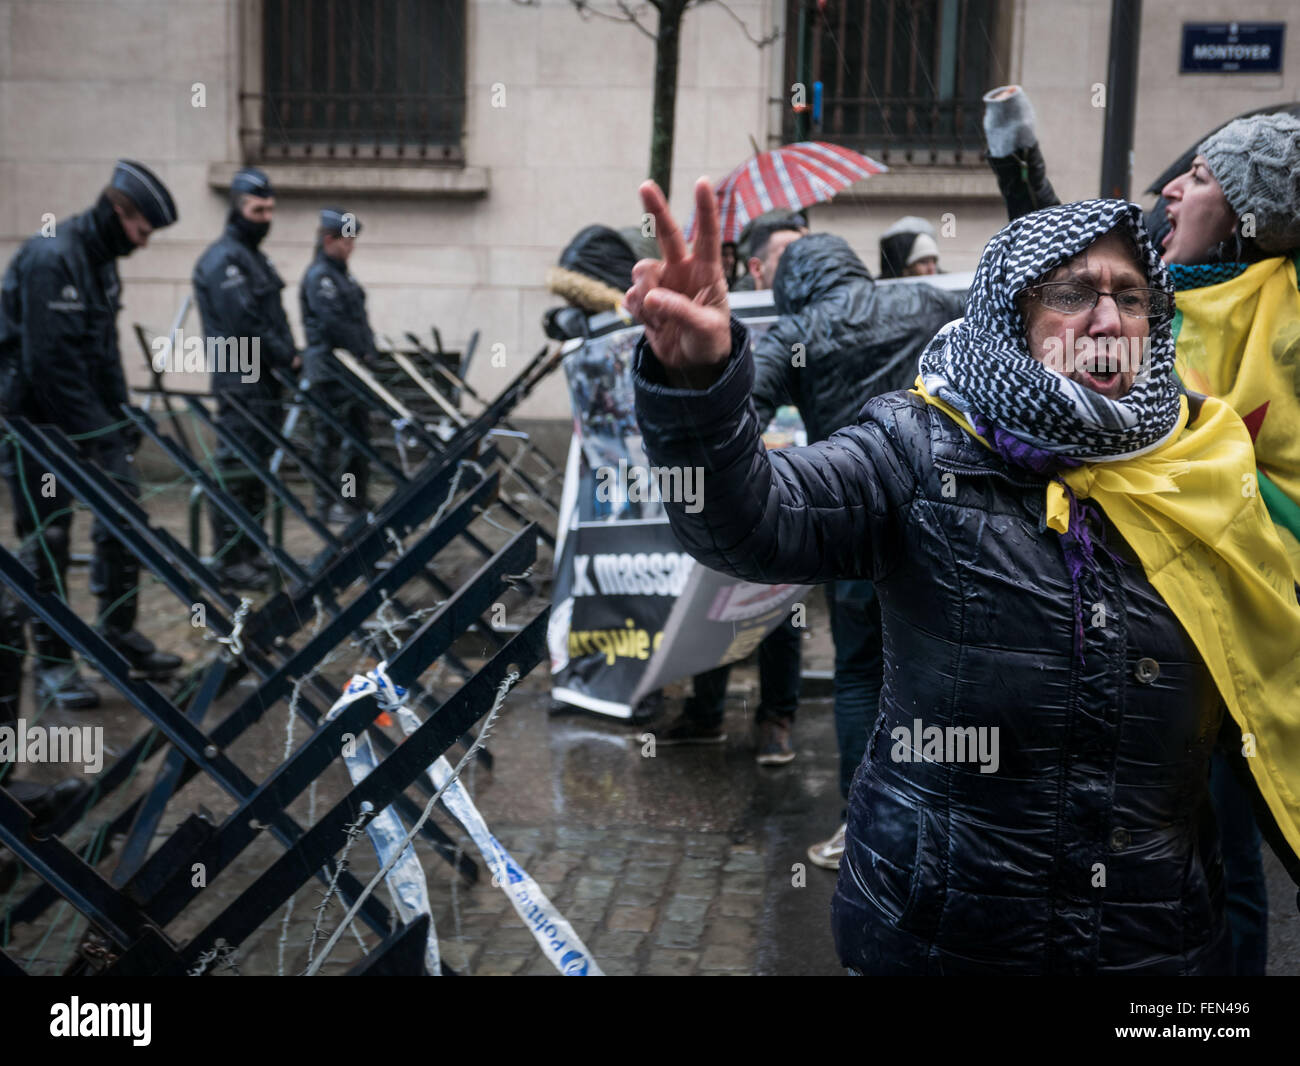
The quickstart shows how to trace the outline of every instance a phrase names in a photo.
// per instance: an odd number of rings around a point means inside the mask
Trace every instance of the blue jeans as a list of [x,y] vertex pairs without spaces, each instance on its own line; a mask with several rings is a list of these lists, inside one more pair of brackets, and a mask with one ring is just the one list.
[[[793,616],[788,614],[785,620],[758,645],[760,699],[755,714],[755,722],[774,721],[793,722],[798,705],[801,680],[801,630],[793,625]],[[712,727],[722,723],[727,683],[731,668],[728,664],[695,676],[693,680],[693,695],[686,700],[683,709],[687,717],[705,727]]]
[[1267,958],[1268,898],[1261,853],[1261,836],[1254,815],[1249,794],[1234,775],[1225,755],[1216,749],[1211,758],[1210,791],[1219,830],[1224,867],[1227,909],[1234,955],[1233,976],[1264,976]]
[[883,680],[883,651],[880,607],[872,582],[864,580],[836,581],[825,586],[835,650],[834,689],[834,714],[840,759],[839,785],[842,798],[847,802],[853,775],[865,756],[868,735],[877,715]]

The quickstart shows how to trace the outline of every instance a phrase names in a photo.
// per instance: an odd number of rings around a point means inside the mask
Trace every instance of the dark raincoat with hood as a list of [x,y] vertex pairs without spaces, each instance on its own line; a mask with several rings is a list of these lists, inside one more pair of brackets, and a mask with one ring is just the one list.
[[791,243],[782,255],[773,284],[774,305],[781,318],[756,342],[754,400],[764,425],[779,405],[797,406],[811,441],[823,440],[836,430],[854,422],[863,404],[874,395],[910,386],[916,377],[919,353],[940,327],[964,313],[964,296],[921,283],[876,284],[864,264],[841,237],[818,232]]

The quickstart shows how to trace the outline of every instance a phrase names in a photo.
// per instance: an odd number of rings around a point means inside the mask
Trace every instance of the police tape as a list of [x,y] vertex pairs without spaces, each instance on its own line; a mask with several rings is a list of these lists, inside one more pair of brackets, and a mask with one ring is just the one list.
[[[567,921],[536,883],[492,834],[468,793],[458,780],[452,780],[452,766],[441,755],[427,771],[435,789],[444,789],[442,801],[447,810],[457,819],[476,845],[492,872],[492,884],[501,888],[551,964],[564,976],[604,976],[594,957]],[[408,737],[420,726],[419,719],[405,705],[395,708],[400,726]]]
[[[405,925],[422,915],[428,915],[429,921],[425,955],[426,973],[431,976],[441,976],[440,952],[424,871],[412,846],[408,844],[386,876],[385,880],[396,911]],[[368,823],[366,830],[382,867],[390,860],[407,834],[404,825],[391,804]],[[349,704],[367,695],[375,695],[382,705],[391,705],[390,692],[398,687],[371,672],[367,676],[354,675],[324,718],[331,721]],[[368,736],[363,733],[344,747],[344,761],[353,784],[359,784],[379,763]]]
[[[426,771],[436,790],[442,790],[443,807],[462,825],[492,871],[492,884],[501,888],[551,964],[564,976],[605,976],[591,952],[544,892],[492,834],[466,789],[453,776],[452,766],[441,755]],[[418,730],[422,722],[406,704],[406,690],[388,679],[384,662],[363,677],[355,674],[328,717],[335,715],[353,698],[373,693],[383,708],[394,713],[406,737]],[[368,758],[371,762],[362,777],[377,765],[369,740],[363,736],[365,756],[359,740],[353,759]],[[424,910],[418,913],[429,913],[427,883],[417,860]],[[388,855],[405,834],[400,831],[401,821],[392,815],[400,832],[389,845]],[[430,914],[430,939],[434,952],[438,951]],[[398,871],[396,865],[389,875],[390,892],[395,892],[393,876]],[[354,774],[352,760],[348,760],[349,772]],[[391,807],[380,815],[392,813]],[[406,888],[409,898],[415,896]]]

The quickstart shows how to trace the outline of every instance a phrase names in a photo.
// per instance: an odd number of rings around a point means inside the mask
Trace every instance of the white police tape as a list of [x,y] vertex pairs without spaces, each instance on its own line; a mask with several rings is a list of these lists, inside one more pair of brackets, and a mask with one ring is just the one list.
[[[408,844],[385,878],[395,909],[405,925],[421,915],[428,915],[429,923],[425,954],[426,973],[431,976],[441,976],[439,944],[433,919],[425,874],[412,846]],[[406,829],[394,808],[390,804],[366,825],[366,830],[382,866],[387,863],[406,836]],[[326,716],[326,721],[334,719],[349,704],[372,693],[387,710],[395,703],[389,696],[397,686],[372,672],[366,676],[354,675]],[[367,735],[363,732],[350,744],[344,746],[344,760],[351,780],[358,785],[379,763]]]
[[[493,874],[492,883],[502,889],[552,965],[564,976],[604,976],[593,955],[570,925],[527,872],[513,858],[490,831],[472,799],[458,780],[452,780],[452,765],[441,755],[426,771],[435,789],[444,789],[441,798],[446,810],[456,818],[476,845]],[[406,704],[406,690],[390,681],[384,661],[364,676],[355,675],[326,718],[332,718],[354,699],[373,693],[383,709],[394,712],[405,735],[410,736],[422,723]],[[363,734],[356,744],[356,756],[346,760],[355,783],[358,779],[352,763],[371,760],[361,776],[378,765],[368,739]],[[421,866],[415,861],[423,910],[416,913],[430,913],[426,884]],[[404,855],[388,876],[388,883],[399,911],[403,911],[393,879],[408,857]],[[388,851],[379,853],[383,863],[404,835],[400,821],[392,814],[398,830],[396,837],[389,837]],[[436,956],[437,947],[430,914],[430,943]],[[372,827],[392,811],[391,806],[371,823]],[[403,888],[413,902],[417,897],[407,888]]]
[[[491,833],[468,793],[458,781],[451,780],[452,766],[441,755],[427,772],[437,790],[452,781],[441,798],[447,809],[462,825],[480,851],[493,874],[492,883],[502,889],[552,965],[564,976],[604,976],[594,957],[571,926],[537,884]],[[398,719],[408,736],[421,723],[407,707],[397,708]]]

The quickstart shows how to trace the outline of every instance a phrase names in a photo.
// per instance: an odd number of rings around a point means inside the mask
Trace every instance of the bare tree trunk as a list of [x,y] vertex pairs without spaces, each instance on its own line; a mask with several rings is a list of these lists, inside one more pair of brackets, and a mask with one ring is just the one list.
[[649,177],[659,185],[666,197],[670,195],[681,28],[682,19],[689,0],[660,0],[657,38]]

